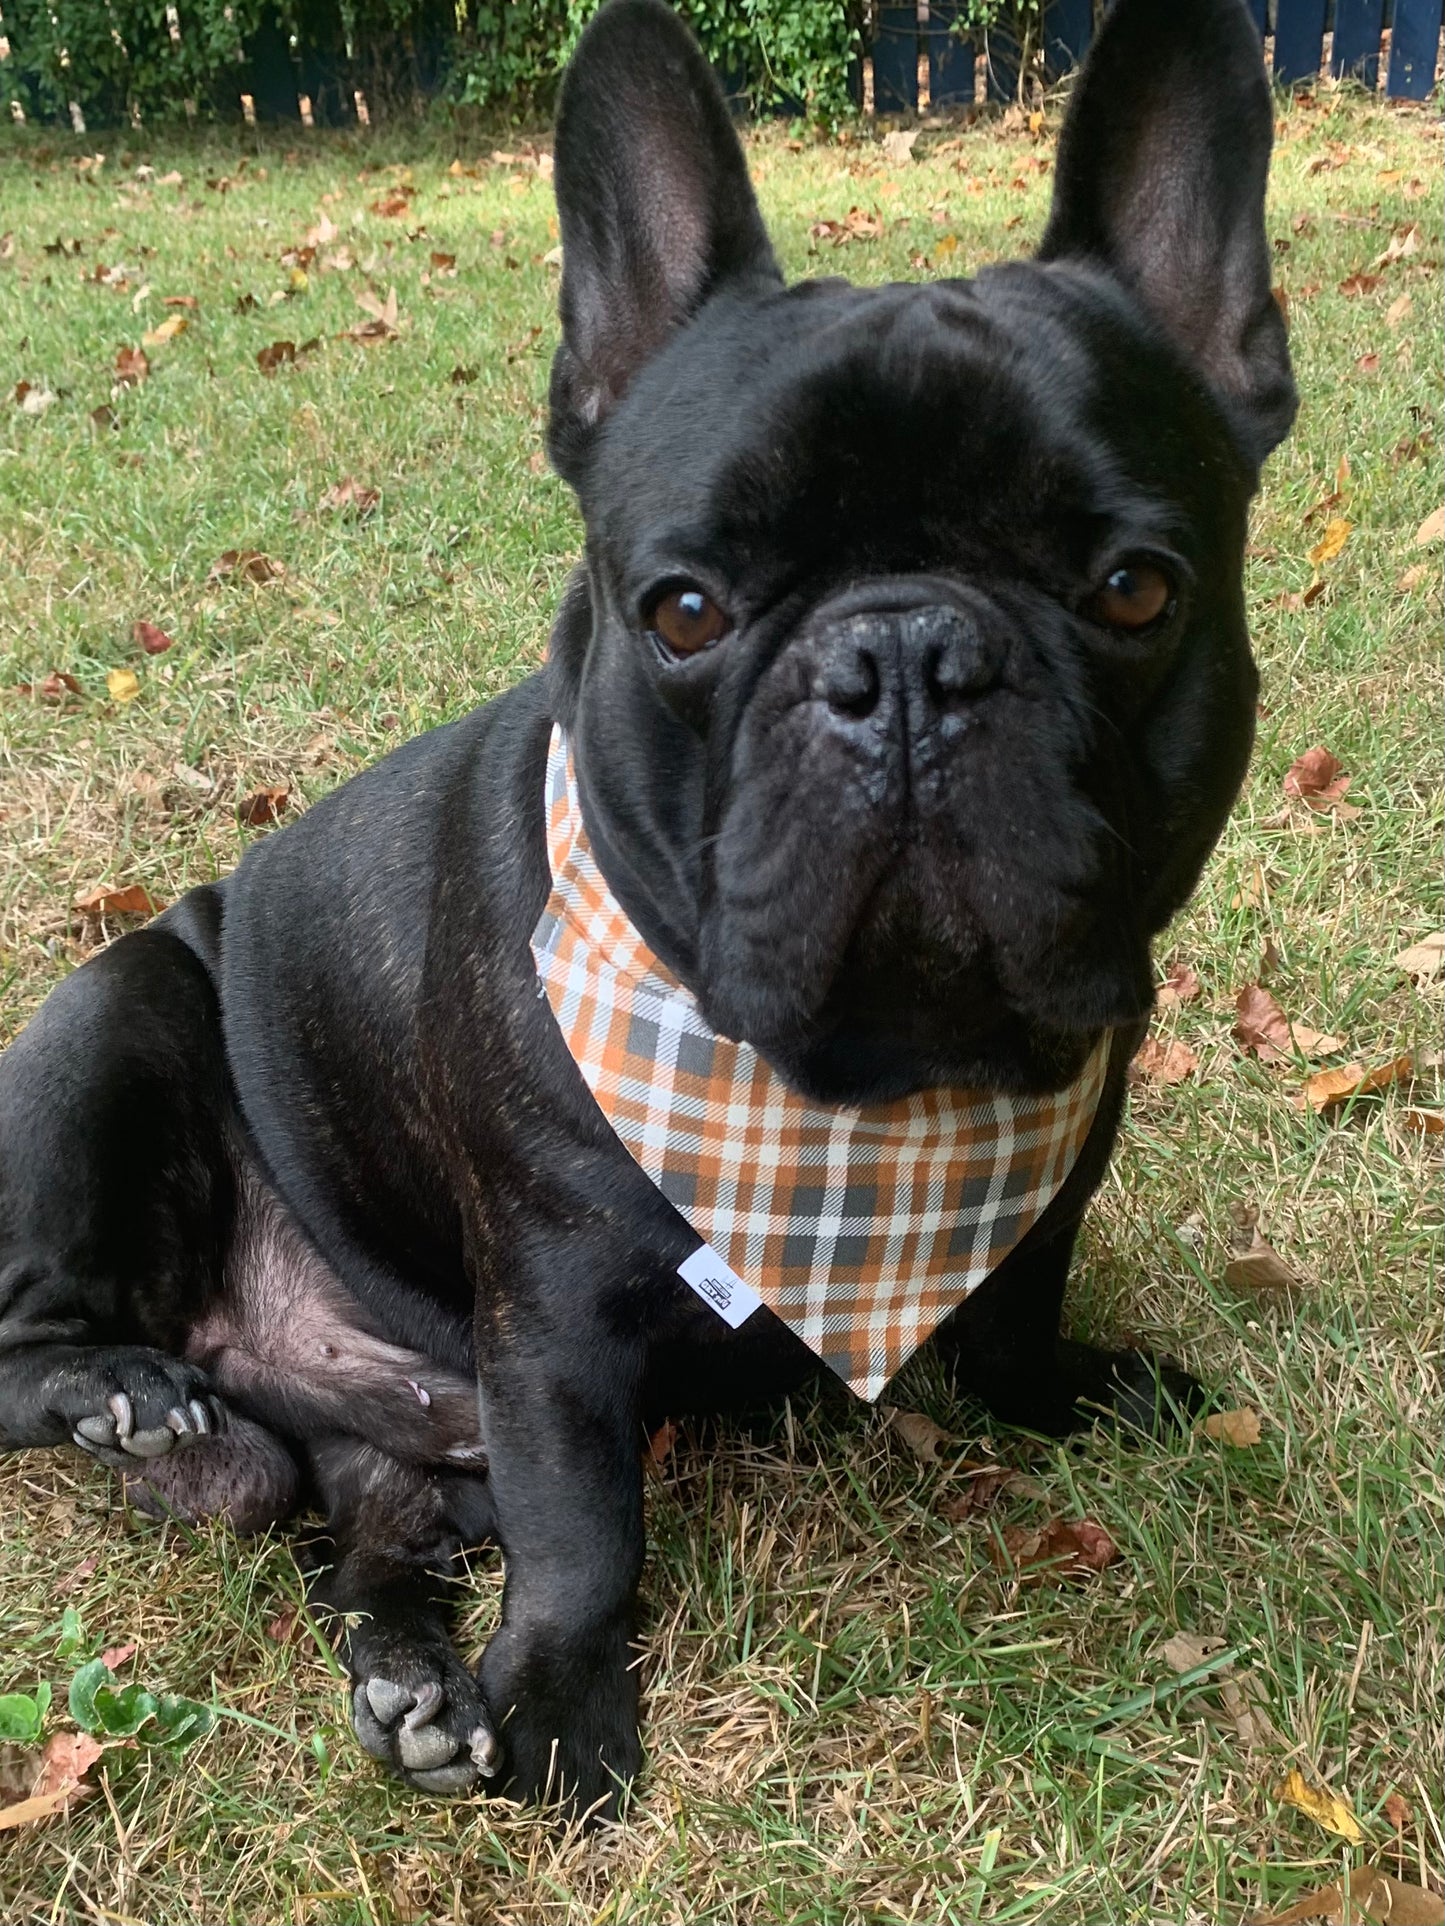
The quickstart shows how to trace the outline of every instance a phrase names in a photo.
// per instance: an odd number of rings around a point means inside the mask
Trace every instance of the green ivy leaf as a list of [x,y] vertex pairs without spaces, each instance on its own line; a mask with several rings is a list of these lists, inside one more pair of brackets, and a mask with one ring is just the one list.
[[38,1739],[51,1699],[51,1687],[42,1681],[33,1694],[13,1693],[0,1695],[0,1739],[28,1744]]

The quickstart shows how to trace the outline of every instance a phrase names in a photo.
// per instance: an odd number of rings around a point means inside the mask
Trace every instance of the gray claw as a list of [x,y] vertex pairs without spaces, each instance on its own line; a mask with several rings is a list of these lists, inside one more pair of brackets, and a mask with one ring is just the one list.
[[366,1681],[364,1691],[373,1714],[385,1726],[391,1725],[411,1702],[414,1695],[405,1687],[382,1677],[375,1677]]
[[201,1436],[210,1435],[212,1428],[211,1416],[204,1402],[198,1399],[193,1399],[189,1402],[188,1410],[194,1430]]
[[469,1736],[470,1757],[483,1776],[492,1778],[499,1769],[501,1760],[500,1748],[494,1734],[485,1726],[478,1725]]
[[[433,1726],[412,1730],[408,1722],[404,1722],[397,1739],[397,1750],[401,1763],[409,1770],[433,1770],[452,1761],[458,1754],[457,1742],[446,1732]],[[468,1758],[469,1772],[473,1769]]]
[[75,1438],[85,1449],[87,1445],[110,1445],[114,1442],[116,1428],[114,1418],[102,1415],[84,1417],[75,1426]]
[[163,1428],[135,1431],[121,1439],[122,1448],[131,1455],[144,1459],[158,1458],[170,1451],[175,1442],[175,1436],[169,1428]]
[[128,1438],[132,1430],[134,1421],[132,1404],[127,1394],[122,1391],[111,1395],[107,1400],[107,1406],[114,1416],[116,1435],[122,1440]]
[[435,1769],[408,1769],[409,1782],[421,1790],[435,1794],[459,1793],[469,1790],[475,1782],[477,1768],[465,1757],[452,1763]]
[[403,1728],[409,1732],[416,1732],[430,1724],[445,1704],[445,1694],[442,1687],[436,1681],[429,1681],[421,1689],[411,1710],[406,1713],[403,1720]]

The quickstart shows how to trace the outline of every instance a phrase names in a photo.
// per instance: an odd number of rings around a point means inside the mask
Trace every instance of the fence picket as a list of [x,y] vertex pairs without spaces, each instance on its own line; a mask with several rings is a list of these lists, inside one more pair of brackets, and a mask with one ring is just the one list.
[[1379,57],[1384,9],[1383,0],[1336,0],[1331,65],[1331,73],[1336,77],[1354,78],[1373,90],[1378,84]]
[[1393,98],[1425,99],[1433,90],[1442,19],[1442,0],[1395,0],[1386,92]]
[[1276,79],[1288,84],[1311,81],[1318,78],[1321,69],[1327,0],[1277,0],[1273,66]]
[[918,105],[918,25],[916,4],[885,4],[877,8],[875,36],[872,45],[875,111],[881,113],[913,112]]
[[967,105],[974,101],[975,49],[972,41],[952,31],[960,15],[958,0],[931,0],[925,40],[929,63],[930,102],[934,108]]

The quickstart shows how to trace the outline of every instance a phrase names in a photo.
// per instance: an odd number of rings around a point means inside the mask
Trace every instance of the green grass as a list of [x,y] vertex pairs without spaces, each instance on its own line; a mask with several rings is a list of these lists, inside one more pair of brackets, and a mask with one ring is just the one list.
[[[1423,113],[1323,91],[1312,105],[1283,105],[1271,214],[1305,406],[1295,436],[1271,462],[1253,533],[1249,599],[1265,684],[1254,774],[1195,903],[1163,949],[1194,964],[1204,993],[1162,1022],[1200,1057],[1194,1082],[1139,1091],[1123,1148],[1094,1212],[1073,1297],[1076,1327],[1165,1345],[1264,1419],[1252,1450],[1193,1436],[1152,1451],[1097,1437],[1075,1452],[996,1432],[992,1447],[1042,1490],[963,1526],[940,1514],[958,1474],[919,1463],[861,1406],[788,1409],[771,1430],[694,1429],[650,1490],[646,1775],[626,1825],[589,1844],[482,1800],[432,1806],[385,1782],[350,1740],[335,1672],[309,1633],[268,1635],[299,1589],[287,1548],[122,1522],[101,1472],[55,1453],[8,1460],[0,1474],[0,1690],[65,1684],[79,1659],[61,1611],[81,1613],[81,1655],[133,1637],[146,1684],[217,1701],[295,1739],[230,1719],[188,1756],[110,1754],[104,1792],[41,1829],[0,1836],[0,1918],[146,1921],[900,1921],[1234,1921],[1336,1875],[1344,1848],[1273,1795],[1291,1765],[1351,1798],[1370,1841],[1362,1857],[1416,1881],[1442,1872],[1437,1152],[1403,1114],[1437,1102],[1439,1002],[1391,967],[1396,951],[1441,925],[1437,552],[1414,544],[1440,493],[1437,433],[1439,128]],[[228,868],[245,843],[234,804],[260,785],[287,785],[297,808],[407,735],[489,696],[535,665],[580,531],[566,491],[537,461],[556,287],[550,187],[533,166],[413,154],[407,219],[363,213],[398,184],[397,147],[322,139],[252,153],[146,148],[82,169],[70,143],[11,142],[0,162],[0,376],[58,396],[41,415],[0,402],[0,1036],[106,934],[70,908],[76,891],[140,881],[161,901]],[[1043,225],[1052,145],[988,131],[924,133],[912,164],[891,167],[871,140],[798,147],[770,129],[750,158],[789,269],[873,279],[967,270],[1028,246]],[[1328,1124],[1291,1103],[1304,1068],[1261,1069],[1232,1042],[1233,997],[1272,942],[1281,1003],[1368,1062],[1419,1048],[1423,1079]],[[1052,1513],[1095,1517],[1117,1538],[1121,1560],[1085,1587],[1016,1588],[989,1561],[991,1530]],[[1250,1198],[1305,1286],[1290,1304],[1243,1301],[1223,1286],[1230,1206]],[[1345,823],[1286,807],[1281,776],[1315,742],[1342,758],[1362,814]],[[165,295],[195,295],[191,324],[97,430],[117,350],[163,318]],[[279,256],[317,220],[324,198],[360,266],[318,273],[297,293]],[[1309,608],[1311,521],[1345,457],[1351,538]],[[977,1454],[986,1426],[920,1363],[896,1391]],[[1219,1634],[1239,1656],[1179,1690],[1158,1646],[1177,1629]],[[356,291],[396,286],[401,337],[369,348],[336,336],[364,318]],[[809,224],[860,207],[886,215],[884,235],[810,251]],[[206,581],[217,555],[247,546],[285,563],[271,586]],[[1414,219],[1421,244],[1362,296],[1338,291]],[[475,1652],[497,1609],[496,1564],[478,1561],[465,1632]],[[323,492],[349,475],[381,492],[366,520],[320,511]],[[267,379],[256,351],[316,335],[326,346]],[[130,639],[137,618],[160,624],[176,646],[147,658]],[[59,671],[82,690],[57,704],[18,691]],[[424,282],[431,250],[456,254],[457,276]],[[136,673],[136,700],[111,700],[107,672]],[[91,282],[96,263],[127,268],[123,291]],[[1230,1706],[1268,1714],[1249,1744]],[[1382,1807],[1393,1790],[1410,1806],[1398,1835]]]

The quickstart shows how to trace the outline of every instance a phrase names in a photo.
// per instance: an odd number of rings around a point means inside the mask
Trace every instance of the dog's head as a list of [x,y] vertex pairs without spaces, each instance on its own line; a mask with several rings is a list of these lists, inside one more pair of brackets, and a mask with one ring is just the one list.
[[1262,219],[1272,116],[1258,38],[1239,0],[1116,0],[1077,86],[1059,148],[1053,209],[1038,256],[955,281],[858,288],[836,278],[783,285],[721,95],[692,38],[660,0],[610,0],[583,36],[561,93],[554,172],[564,248],[561,344],[552,370],[550,452],[582,503],[588,552],[553,633],[554,708],[572,734],[586,821],[607,879],[643,935],[689,985],[716,1030],[751,1042],[805,1092],[840,1102],[887,1097],[939,1082],[1043,1088],[1073,1076],[1102,1029],[1139,1019],[1151,1003],[1150,939],[1189,895],[1248,761],[1255,689],[1240,587],[1247,507],[1264,456],[1287,430],[1296,404]]

